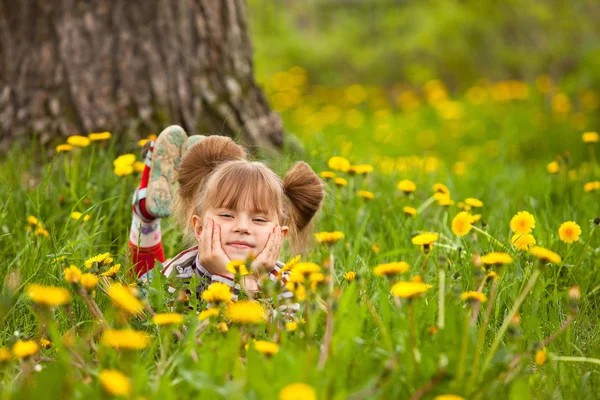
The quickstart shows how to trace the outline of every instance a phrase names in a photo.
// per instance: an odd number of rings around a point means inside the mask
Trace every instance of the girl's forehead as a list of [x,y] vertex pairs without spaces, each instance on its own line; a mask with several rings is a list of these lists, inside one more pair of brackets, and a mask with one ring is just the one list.
[[210,208],[206,211],[216,213],[225,211],[234,213],[238,213],[259,214],[277,216],[276,210],[263,210],[252,207],[245,207],[241,206],[235,207],[228,207],[225,205],[221,206],[218,206]]

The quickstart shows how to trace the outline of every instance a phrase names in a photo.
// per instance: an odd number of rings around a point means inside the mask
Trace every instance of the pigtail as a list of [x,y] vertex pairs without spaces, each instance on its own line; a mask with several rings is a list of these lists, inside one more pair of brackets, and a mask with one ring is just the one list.
[[202,141],[191,146],[187,152],[183,157],[179,167],[177,180],[179,184],[179,188],[175,200],[173,207],[173,213],[178,223],[185,228],[185,236],[191,240],[194,236],[190,218],[195,214],[196,205],[196,201],[207,179],[216,168],[223,163],[228,161],[246,159],[246,153],[244,149],[233,141],[231,138],[216,135],[207,137]]
[[320,179],[306,162],[297,162],[286,174],[284,180],[284,194],[287,199],[288,207],[290,244],[291,248],[294,253],[301,253],[305,250],[311,236],[312,230],[312,221],[317,211],[321,208],[325,194],[323,182]]

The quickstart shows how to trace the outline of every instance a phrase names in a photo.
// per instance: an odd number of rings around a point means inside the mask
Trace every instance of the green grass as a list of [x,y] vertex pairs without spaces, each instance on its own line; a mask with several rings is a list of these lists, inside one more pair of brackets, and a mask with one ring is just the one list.
[[[135,395],[159,399],[198,396],[209,398],[276,398],[280,389],[293,382],[304,382],[313,387],[320,399],[408,398],[433,381],[423,398],[449,393],[478,398],[595,398],[600,391],[599,365],[588,362],[573,362],[556,357],[599,357],[598,310],[600,295],[600,236],[592,221],[600,215],[598,193],[584,193],[583,183],[598,179],[598,165],[585,164],[591,155],[580,140],[581,131],[552,115],[542,94],[522,101],[474,106],[459,98],[469,112],[459,122],[440,119],[434,106],[424,105],[410,114],[390,107],[389,127],[391,138],[379,142],[375,132],[381,121],[368,101],[358,105],[339,104],[342,114],[357,108],[366,116],[361,126],[347,127],[343,119],[318,130],[294,120],[294,109],[308,105],[317,110],[328,103],[303,94],[298,104],[283,111],[288,127],[304,143],[304,149],[267,162],[281,174],[297,159],[307,160],[317,172],[326,170],[330,155],[344,155],[356,163],[373,163],[375,171],[365,177],[338,173],[349,180],[349,186],[338,188],[328,181],[328,197],[318,220],[318,231],[343,231],[346,237],[332,248],[335,260],[334,328],[330,353],[323,371],[317,370],[326,324],[326,314],[321,306],[331,297],[325,287],[308,296],[308,318],[292,333],[273,323],[256,327],[231,326],[223,335],[213,321],[198,334],[195,313],[188,313],[182,339],[174,340],[170,328],[156,327],[146,317],[124,321],[101,290],[94,295],[111,327],[129,326],[149,332],[154,339],[148,349],[134,352],[118,351],[97,345],[101,334],[84,301],[72,289],[71,311],[61,308],[54,311],[55,322],[42,326],[40,308],[33,305],[23,291],[31,282],[68,288],[61,270],[71,264],[82,266],[85,260],[99,253],[110,252],[123,266],[116,280],[129,283],[127,252],[131,194],[139,177],[113,175],[111,162],[121,153],[138,151],[133,141],[123,149],[115,149],[112,140],[48,158],[35,143],[29,148],[15,147],[2,161],[0,172],[0,242],[1,320],[0,343],[11,348],[18,330],[20,338],[50,338],[55,344],[21,365],[15,360],[0,365],[2,398],[65,397],[102,398],[98,375],[102,369],[115,368],[131,378]],[[460,211],[456,204],[445,209],[434,203],[412,218],[404,216],[403,206],[420,207],[432,194],[432,185],[438,181],[448,186],[455,202],[473,196],[484,202],[478,227],[497,239],[516,260],[503,269],[483,348],[481,361],[468,390],[476,350],[477,332],[483,321],[484,304],[476,327],[464,326],[472,307],[459,300],[462,292],[476,289],[484,275],[474,266],[474,256],[504,249],[474,231],[461,238],[452,233],[451,220]],[[538,264],[528,253],[510,249],[510,218],[523,209],[535,215],[534,236],[539,244],[563,256],[561,265],[543,265],[541,275],[519,309],[521,324],[502,337],[495,355],[488,352],[504,320]],[[418,299],[395,301],[390,294],[390,282],[371,273],[376,264],[404,260],[412,266],[409,272],[392,280],[408,280],[416,274],[433,287]],[[533,360],[533,352],[541,341],[558,331],[573,311],[566,293],[574,285],[582,291],[575,320],[547,346],[548,362],[540,367]],[[416,232],[435,231],[441,235],[423,272],[424,254],[410,241]],[[159,313],[167,310],[166,280],[157,278],[147,290],[150,306]],[[180,231],[169,221],[162,221],[165,252],[169,257],[182,250]],[[280,352],[271,358],[242,346],[250,337],[279,342]],[[581,240],[569,245],[558,240],[558,226],[572,219],[582,228]],[[571,153],[569,164],[558,175],[550,175],[544,166],[563,150]],[[439,320],[439,269],[445,270],[444,329],[429,333]],[[50,234],[46,239],[25,230],[29,215],[36,216]],[[417,185],[417,192],[408,198],[395,188],[400,179],[412,179]],[[324,265],[329,249],[318,245],[303,258]],[[409,313],[413,306],[417,354],[413,362]],[[71,352],[59,340],[66,331],[78,332]],[[373,191],[375,199],[367,202],[355,196],[358,189]],[[92,217],[86,223],[69,218],[73,210]],[[432,141],[419,141],[419,132],[432,131]],[[423,156],[435,157],[436,168],[421,163]],[[358,278],[349,284],[342,275],[355,270]],[[518,354],[522,356],[517,366],[508,367]],[[30,371],[37,362],[43,366],[42,372]],[[532,125],[533,116],[548,124]],[[63,254],[68,258],[58,263],[51,260]],[[287,260],[292,257],[285,249],[280,259]],[[464,162],[464,170],[457,169],[456,162]],[[463,378],[458,378],[462,358]],[[490,296],[490,282],[483,291]],[[480,366],[490,356],[486,369]],[[377,242],[379,254],[371,249]]]

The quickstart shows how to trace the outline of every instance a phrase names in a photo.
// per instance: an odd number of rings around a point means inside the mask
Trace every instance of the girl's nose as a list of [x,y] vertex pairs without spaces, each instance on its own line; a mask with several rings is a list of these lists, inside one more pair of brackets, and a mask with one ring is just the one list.
[[236,221],[236,224],[234,230],[236,232],[246,233],[249,232],[249,222],[242,218],[238,218]]

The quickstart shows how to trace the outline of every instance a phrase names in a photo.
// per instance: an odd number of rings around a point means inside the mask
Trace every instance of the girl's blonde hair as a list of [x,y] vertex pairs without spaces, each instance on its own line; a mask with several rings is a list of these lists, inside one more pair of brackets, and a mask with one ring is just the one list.
[[228,137],[218,136],[210,136],[191,147],[181,161],[178,178],[179,187],[174,205],[174,215],[184,230],[184,238],[192,243],[196,240],[191,220],[193,215],[203,216],[207,209],[212,208],[246,209],[268,213],[276,210],[280,224],[289,226],[289,242],[292,251],[296,254],[304,252],[311,237],[313,218],[322,205],[325,193],[323,183],[307,163],[298,161],[286,174],[283,180],[267,166],[261,162],[247,160],[245,150]]

